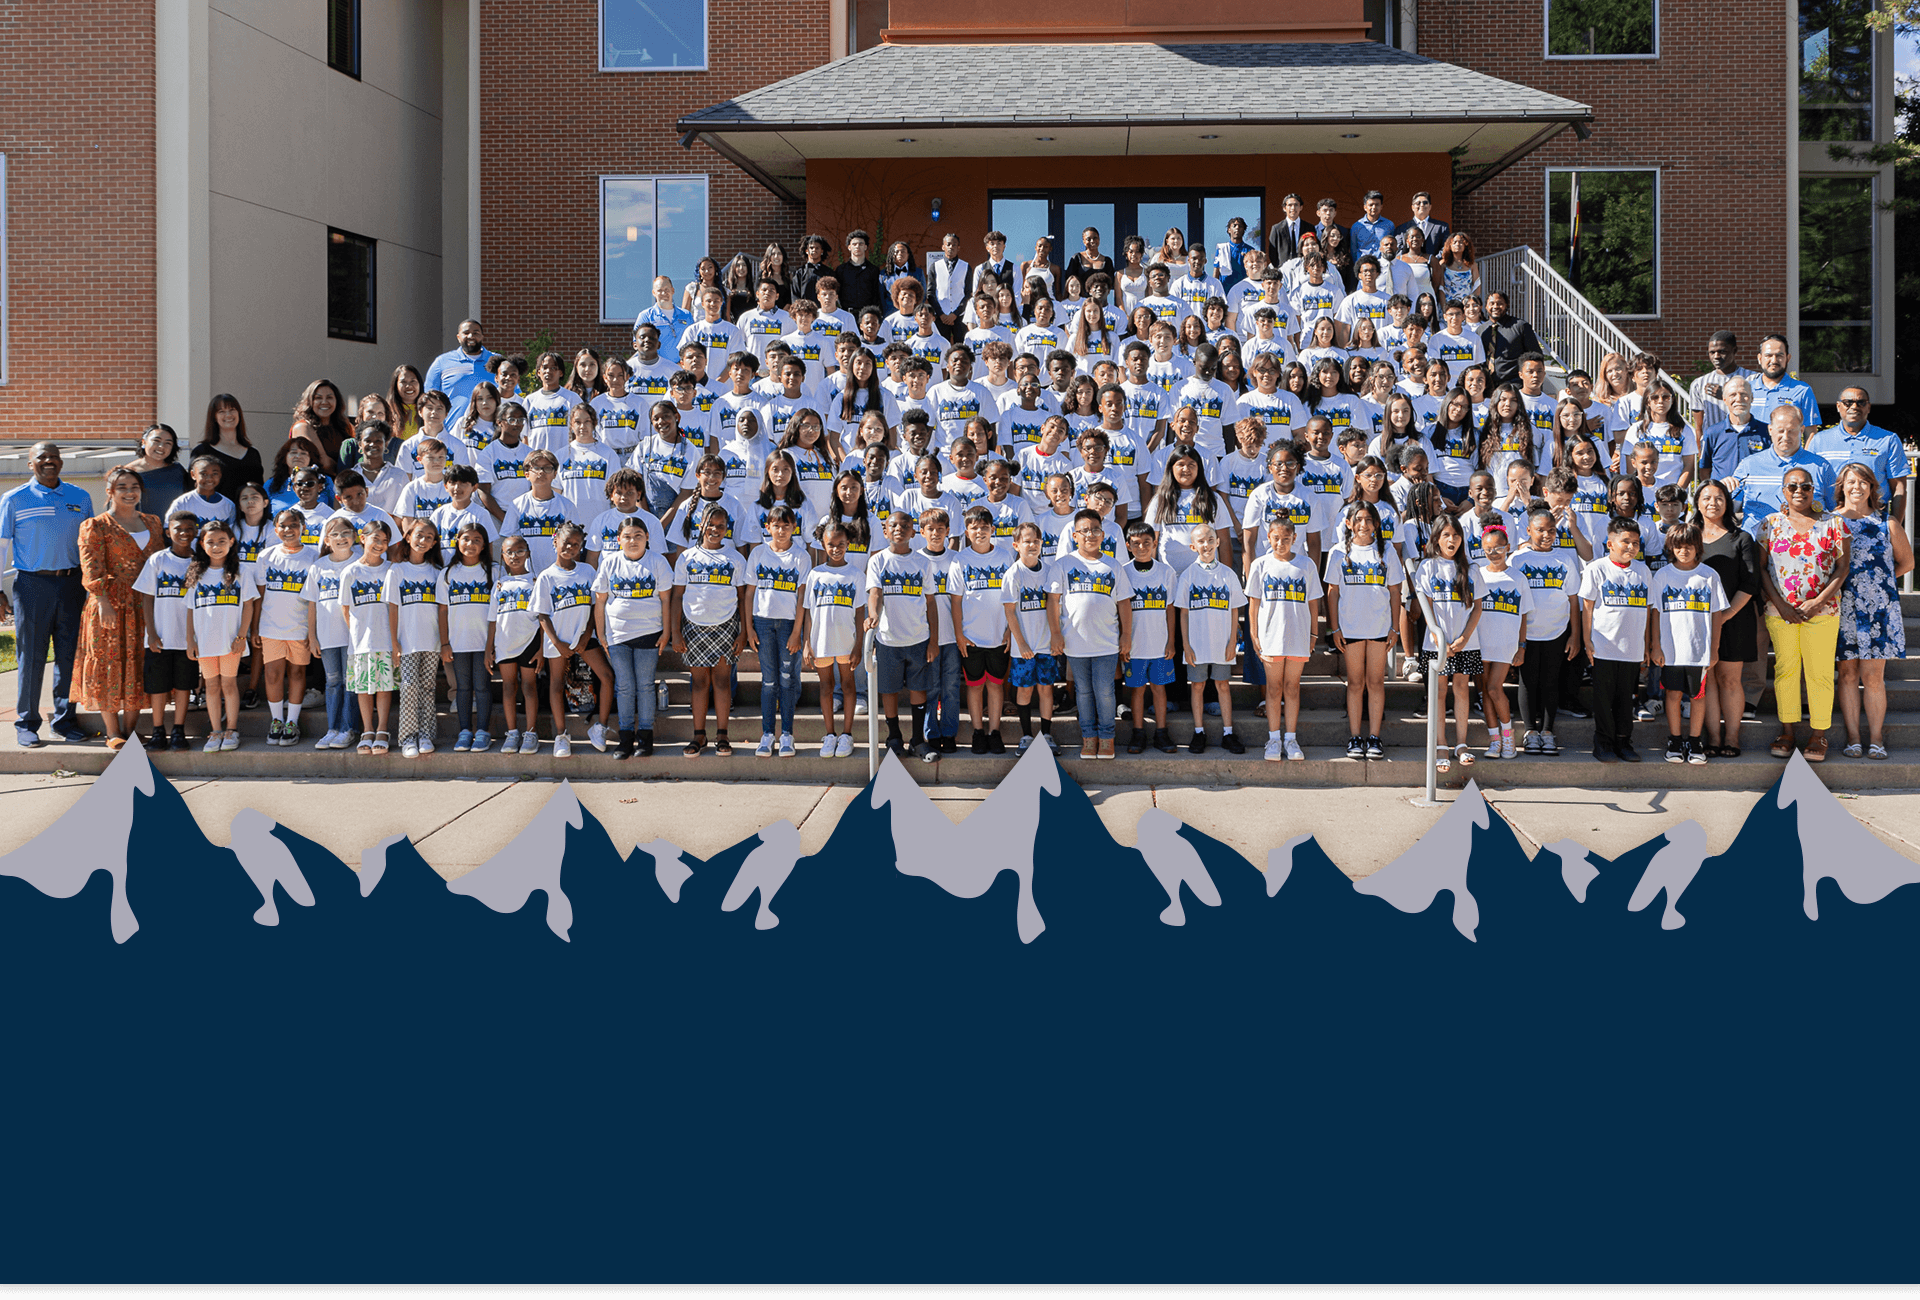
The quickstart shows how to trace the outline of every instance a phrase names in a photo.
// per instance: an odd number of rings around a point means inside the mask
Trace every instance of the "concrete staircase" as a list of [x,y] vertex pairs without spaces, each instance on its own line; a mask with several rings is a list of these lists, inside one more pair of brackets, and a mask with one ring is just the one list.
[[[534,777],[865,782],[867,718],[856,719],[854,755],[841,760],[816,757],[824,729],[819,712],[817,679],[808,676],[794,723],[798,757],[759,759],[752,754],[760,733],[758,664],[745,660],[731,729],[734,757],[686,759],[680,751],[692,733],[689,681],[670,655],[662,669],[671,702],[656,718],[656,756],[622,762],[585,744],[586,720],[571,718],[572,756],[551,757],[551,721],[542,709],[540,752],[504,756],[497,746],[505,724],[496,701],[491,727],[496,743],[488,754],[456,754],[450,749],[458,728],[443,704],[435,754],[408,761],[395,749],[384,757],[312,749],[325,715],[310,707],[301,716],[306,738],[298,747],[269,747],[265,708],[241,712],[242,748],[217,755],[190,751],[152,755],[156,767],[175,779],[247,776],[354,779]],[[1425,684],[1388,682],[1385,762],[1346,759],[1345,683],[1333,674],[1332,656],[1316,654],[1304,683],[1300,735],[1307,762],[1264,762],[1260,755],[1267,733],[1258,690],[1238,681],[1231,684],[1236,730],[1251,753],[1235,759],[1219,748],[1220,719],[1205,719],[1210,746],[1202,756],[1185,752],[1192,715],[1173,714],[1180,754],[1119,755],[1113,762],[1087,762],[1084,779],[1116,784],[1415,786],[1424,784]],[[1590,757],[1593,723],[1563,716],[1558,729],[1559,757],[1456,762],[1442,780],[1457,786],[1470,777],[1492,787],[1595,786],[1613,789],[1766,789],[1782,769],[1765,748],[1777,732],[1770,689],[1761,702],[1760,719],[1743,727],[1743,757],[1696,766],[1663,763],[1664,720],[1639,723],[1634,733],[1646,763],[1600,765]],[[1836,708],[1830,760],[1815,769],[1834,788],[1920,788],[1920,658],[1920,654],[1888,665],[1887,761],[1842,758],[1843,733]],[[1014,760],[1019,728],[1008,710],[1006,756],[976,757],[967,747],[971,726],[962,718],[959,753],[908,765],[924,783],[994,784]],[[20,750],[0,737],[0,773],[100,772],[111,757],[101,742]],[[1054,733],[1064,759],[1080,764],[1078,720],[1069,715],[1055,720]],[[1920,651],[1920,595],[1904,595],[1908,643]],[[1468,734],[1477,751],[1486,745],[1485,726],[1475,717]],[[204,738],[204,719],[190,718],[189,735]],[[1124,750],[1131,722],[1123,717],[1119,735]],[[101,730],[98,716],[87,716],[89,730]]]

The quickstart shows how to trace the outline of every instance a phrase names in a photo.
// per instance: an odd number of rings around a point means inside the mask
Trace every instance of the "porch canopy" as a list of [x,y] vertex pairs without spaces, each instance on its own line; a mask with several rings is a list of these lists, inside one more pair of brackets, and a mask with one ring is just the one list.
[[1455,193],[1468,191],[1570,127],[1584,134],[1593,112],[1584,104],[1374,42],[1250,42],[1230,44],[883,44],[687,115],[676,123],[684,146],[702,140],[786,201],[805,202],[808,160],[858,158],[1180,156],[1340,153],[1455,154]]

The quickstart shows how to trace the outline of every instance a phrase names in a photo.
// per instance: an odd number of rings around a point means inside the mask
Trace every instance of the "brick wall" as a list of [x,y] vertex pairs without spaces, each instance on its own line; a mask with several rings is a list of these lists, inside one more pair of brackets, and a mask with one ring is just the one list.
[[1734,328],[1749,367],[1762,334],[1786,331],[1786,259],[1796,254],[1786,226],[1787,48],[1780,18],[1752,23],[1749,13],[1694,0],[1661,0],[1658,60],[1550,61],[1543,58],[1543,7],[1540,0],[1421,0],[1419,53],[1589,104],[1595,113],[1592,137],[1582,143],[1570,131],[1456,204],[1455,228],[1467,230],[1483,253],[1527,243],[1544,253],[1547,166],[1657,166],[1662,170],[1660,319],[1619,322],[1630,339],[1660,355],[1668,371],[1684,377],[1705,367],[1705,339],[1715,328]]
[[151,0],[101,0],[78,22],[42,4],[0,0],[0,153],[7,155],[8,274],[10,383],[0,387],[0,438],[134,437],[153,417],[155,386],[153,344],[155,265],[154,5]]
[[708,72],[598,72],[598,7],[594,0],[485,0],[481,12],[482,301],[491,346],[511,349],[546,328],[565,352],[586,344],[624,353],[630,342],[630,326],[599,324],[598,177],[605,174],[708,174],[710,250],[723,264],[736,251],[748,251],[756,262],[767,241],[779,240],[796,262],[804,217],[703,144],[683,150],[672,124],[681,116],[828,61],[829,0],[799,0],[773,8],[743,0],[708,0]]

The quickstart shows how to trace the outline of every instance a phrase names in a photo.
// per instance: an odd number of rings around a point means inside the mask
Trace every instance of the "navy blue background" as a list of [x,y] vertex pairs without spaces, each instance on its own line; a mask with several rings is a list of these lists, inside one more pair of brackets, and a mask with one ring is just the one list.
[[[508,917],[455,894],[404,844],[370,899],[336,857],[283,829],[319,904],[280,903],[277,929],[252,923],[259,895],[157,772],[153,798],[138,797],[129,892],[141,929],[125,946],[110,941],[106,874],[66,901],[1,876],[0,1278],[9,1281],[1141,1281],[1912,1280],[1914,889],[1862,908],[1823,884],[1818,924],[1803,916],[1794,812],[1764,796],[1728,856],[1709,860],[1680,905],[1689,923],[1673,933],[1624,905],[1658,839],[1608,867],[1576,904],[1549,855],[1531,864],[1503,822],[1477,834],[1469,881],[1481,910],[1477,944],[1452,929],[1450,896],[1412,917],[1361,894],[1311,845],[1276,898],[1249,863],[1189,828],[1225,903],[1187,901],[1184,929],[1158,922],[1166,898],[1136,853],[1114,843],[1072,780],[1042,802],[1035,894],[1048,928],[1032,946],[1016,939],[1012,874],[974,901],[895,871],[889,816],[857,798],[822,854],[802,860],[776,901],[777,929],[717,907],[752,839],[702,865],[671,904],[643,853],[624,863],[592,815],[570,837],[562,880],[576,914],[571,944],[547,930],[542,896]],[[1312,794],[1287,796],[1287,818],[1312,818]]]

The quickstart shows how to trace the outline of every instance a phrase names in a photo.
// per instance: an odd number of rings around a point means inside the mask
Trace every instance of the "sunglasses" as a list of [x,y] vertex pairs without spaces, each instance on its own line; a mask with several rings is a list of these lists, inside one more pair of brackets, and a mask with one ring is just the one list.
[[1789,483],[1784,486],[1784,491],[1789,493],[1812,492],[1812,485],[1809,483]]

